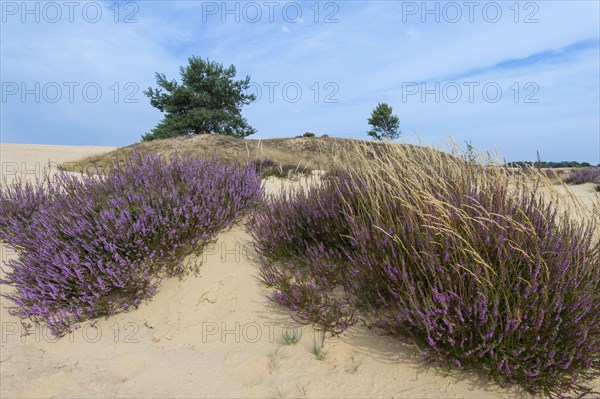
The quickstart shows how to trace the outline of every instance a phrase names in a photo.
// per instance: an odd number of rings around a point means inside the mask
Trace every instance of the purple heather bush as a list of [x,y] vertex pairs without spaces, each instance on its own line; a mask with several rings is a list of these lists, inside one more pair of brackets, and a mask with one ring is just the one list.
[[168,162],[158,156],[134,154],[131,160],[122,165],[115,164],[106,174],[75,176],[63,172],[54,179],[47,178],[35,185],[16,185],[0,191],[0,238],[17,252],[17,258],[7,263],[8,269],[2,283],[13,287],[5,296],[12,301],[11,314],[46,323],[54,334],[61,335],[70,331],[77,322],[137,306],[141,300],[154,294],[162,278],[166,276],[182,276],[188,272],[183,262],[184,257],[201,250],[216,237],[217,233],[239,221],[262,197],[261,181],[253,168],[222,164],[215,160],[175,158]]
[[306,190],[302,188],[283,190],[280,194],[254,213],[249,224],[249,232],[253,238],[262,279],[267,286],[274,289],[272,300],[292,310],[294,319],[300,323],[309,323],[321,330],[334,335],[342,332],[356,321],[353,309],[349,307],[348,299],[345,294],[339,295],[337,288],[344,285],[344,269],[346,260],[344,243],[350,244],[348,240],[340,239],[350,232],[343,223],[343,195],[348,193],[333,189],[330,185],[313,184]]
[[600,184],[600,167],[588,167],[584,168],[579,168],[572,171],[564,181],[569,184],[574,184],[595,183]]
[[531,172],[517,175],[491,162],[484,167],[426,149],[392,146],[369,161],[365,155],[363,166],[354,166],[308,188],[272,198],[251,221],[248,228],[254,238],[263,281],[275,291],[271,299],[289,308],[295,318],[317,324],[318,328],[337,335],[359,318],[383,333],[416,345],[425,357],[459,368],[485,372],[500,384],[517,385],[530,392],[552,396],[589,393],[584,383],[600,373],[600,244],[594,235],[598,230],[598,215],[583,216],[578,220],[557,210],[558,197],[540,194],[552,189],[546,178],[532,179]]

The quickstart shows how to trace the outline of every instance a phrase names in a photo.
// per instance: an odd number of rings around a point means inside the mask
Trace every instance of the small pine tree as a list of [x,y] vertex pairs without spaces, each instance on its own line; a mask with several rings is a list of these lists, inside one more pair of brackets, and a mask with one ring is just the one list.
[[142,139],[146,141],[171,137],[212,133],[244,137],[256,132],[241,115],[242,106],[248,104],[256,99],[255,95],[246,93],[250,83],[250,76],[242,80],[234,80],[236,73],[236,68],[232,65],[225,69],[221,64],[193,56],[188,59],[189,63],[186,67],[179,67],[182,80],[181,84],[174,80],[168,81],[164,74],[156,73],[156,79],[159,87],[155,89],[151,88],[144,92],[150,99],[150,104],[165,113],[165,118],[149,133],[144,134]]
[[377,140],[382,140],[387,139],[392,140],[398,138],[401,134],[399,126],[400,122],[398,116],[393,114],[392,108],[387,103],[379,103],[372,112],[371,116],[368,121],[372,128],[367,134]]

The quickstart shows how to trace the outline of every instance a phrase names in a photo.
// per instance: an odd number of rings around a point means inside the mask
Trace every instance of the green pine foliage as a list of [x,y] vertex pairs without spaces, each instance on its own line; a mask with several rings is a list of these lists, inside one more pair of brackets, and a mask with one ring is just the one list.
[[144,92],[150,99],[151,105],[166,114],[164,119],[150,132],[141,136],[144,141],[182,136],[210,133],[229,135],[242,138],[255,133],[255,129],[251,127],[241,113],[242,106],[248,104],[256,99],[254,94],[245,94],[250,84],[250,75],[241,80],[234,80],[236,73],[236,68],[232,65],[226,68],[221,64],[193,56],[188,59],[189,63],[186,67],[180,67],[181,84],[174,80],[169,81],[163,73],[156,73],[156,77],[158,88],[149,88]]
[[387,139],[391,140],[396,139],[400,136],[401,132],[399,127],[400,123],[398,116],[393,114],[392,108],[387,103],[379,103],[372,112],[371,116],[368,121],[372,128],[367,134],[377,140],[382,140]]

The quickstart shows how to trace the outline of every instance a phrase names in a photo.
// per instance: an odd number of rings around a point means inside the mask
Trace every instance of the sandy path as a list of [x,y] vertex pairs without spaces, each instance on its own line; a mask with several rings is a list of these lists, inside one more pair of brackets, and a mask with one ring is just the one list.
[[[307,327],[303,328],[300,342],[289,347],[277,342],[291,320],[285,312],[265,299],[266,291],[259,285],[257,268],[249,258],[249,237],[240,226],[219,235],[217,242],[198,257],[189,257],[190,262],[203,262],[198,276],[165,280],[157,295],[136,310],[83,324],[81,328],[57,341],[42,327],[23,328],[20,320],[8,314],[6,300],[0,299],[2,334],[0,348],[0,397],[302,397],[493,398],[524,398],[528,396],[499,388],[481,378],[463,374],[444,376],[436,368],[427,368],[413,350],[388,337],[375,336],[366,328],[358,326],[352,328],[338,339],[325,341],[326,358],[320,362],[311,352],[315,332]],[[42,159],[54,156],[46,150],[27,154],[27,162],[35,162],[34,153]],[[67,157],[80,152],[66,150],[55,158]],[[272,181],[267,185],[271,191],[279,185]],[[13,256],[3,249],[3,259]]]

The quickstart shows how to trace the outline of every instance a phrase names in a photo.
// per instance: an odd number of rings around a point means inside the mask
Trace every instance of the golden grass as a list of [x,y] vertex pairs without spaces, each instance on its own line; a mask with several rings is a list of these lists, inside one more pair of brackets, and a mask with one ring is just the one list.
[[251,159],[272,159],[276,164],[285,166],[294,165],[300,169],[327,170],[338,166],[342,161],[345,165],[363,161],[361,157],[354,156],[358,149],[357,144],[371,151],[362,155],[368,159],[374,159],[379,152],[385,152],[387,147],[416,147],[411,145],[395,143],[387,143],[331,137],[292,138],[244,139],[221,135],[206,134],[193,136],[142,142],[123,147],[108,153],[87,157],[75,162],[61,164],[62,169],[73,172],[79,172],[86,171],[93,172],[95,168],[103,169],[116,161],[121,162],[130,158],[134,150],[143,153],[152,152],[169,159],[174,156],[181,156],[186,155],[208,157],[215,157],[224,161],[235,161],[244,163]]
[[325,169],[339,153],[346,151],[350,148],[354,140],[348,139],[323,137],[303,138],[279,138],[259,140],[255,139],[242,139],[229,136],[209,134],[143,142],[127,146],[108,153],[84,158],[76,162],[65,163],[61,166],[66,170],[76,172],[84,170],[90,170],[96,167],[101,169],[116,161],[122,161],[129,158],[134,151],[156,153],[169,159],[175,155],[181,156],[186,155],[216,157],[224,161],[234,161],[245,162],[250,159],[261,159],[268,158],[280,165],[297,165],[301,168]]
[[[439,194],[447,194],[449,190],[453,190],[453,183],[470,175],[475,176],[481,190],[486,190],[496,182],[509,188],[515,193],[528,193],[534,191],[546,202],[552,202],[563,216],[571,219],[600,222],[600,196],[587,205],[576,195],[564,181],[564,177],[574,168],[538,169],[533,167],[519,168],[504,167],[501,154],[489,154],[475,148],[470,154],[451,140],[448,148],[430,146],[396,145],[392,143],[382,143],[376,148],[361,141],[353,141],[349,149],[336,159],[335,167],[363,176],[367,176],[372,189],[367,191],[372,194],[381,192],[382,184],[397,188],[402,188],[404,195],[411,193],[412,201],[399,197],[399,201],[406,201],[409,207],[416,197],[437,207],[448,205],[433,198],[431,187],[435,186]],[[382,172],[386,176],[393,176],[393,182],[381,182]],[[473,163],[465,162],[469,157],[473,157]]]
[[[60,166],[65,170],[73,172],[93,172],[96,168],[103,169],[115,162],[121,162],[129,159],[134,152],[155,153],[168,159],[174,156],[188,155],[192,156],[215,157],[224,161],[246,162],[251,159],[270,159],[279,165],[287,166],[292,165],[301,170],[305,168],[315,170],[344,170],[349,168],[359,171],[364,169],[371,172],[376,169],[389,171],[389,168],[423,170],[418,165],[432,163],[442,168],[453,169],[451,173],[457,176],[464,172],[464,159],[475,155],[477,159],[473,166],[473,171],[485,164],[492,179],[499,179],[517,191],[522,189],[521,184],[541,184],[541,190],[549,200],[578,214],[582,211],[589,213],[591,207],[585,207],[582,203],[563,182],[563,178],[570,172],[571,168],[548,169],[502,167],[501,156],[496,154],[487,154],[477,150],[470,154],[451,141],[449,148],[443,148],[421,145],[411,145],[392,142],[378,142],[331,137],[250,139],[244,139],[221,135],[206,134],[193,136],[142,142],[123,147],[108,153],[87,157],[75,162],[64,163]],[[448,191],[450,182],[441,183],[435,176],[421,174],[408,175],[401,185],[421,185],[425,182],[439,185],[439,190]],[[596,214],[600,214],[600,204],[596,203],[592,205]],[[423,191],[420,195],[430,195]]]

